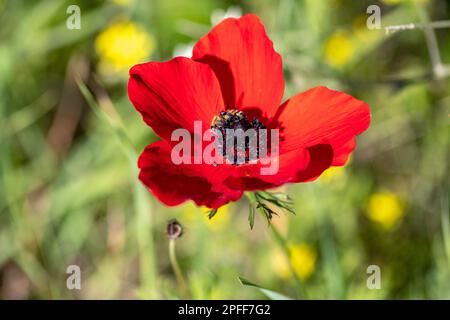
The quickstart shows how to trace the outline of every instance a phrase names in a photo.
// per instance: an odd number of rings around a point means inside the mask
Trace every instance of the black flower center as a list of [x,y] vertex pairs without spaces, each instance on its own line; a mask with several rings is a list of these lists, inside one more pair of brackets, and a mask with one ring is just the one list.
[[214,117],[211,125],[211,129],[215,137],[215,142],[216,146],[221,152],[224,157],[232,164],[237,165],[250,162],[257,159],[260,154],[259,146],[260,134],[260,129],[266,129],[266,126],[258,119],[254,117],[250,122],[245,112],[238,110],[227,110]]

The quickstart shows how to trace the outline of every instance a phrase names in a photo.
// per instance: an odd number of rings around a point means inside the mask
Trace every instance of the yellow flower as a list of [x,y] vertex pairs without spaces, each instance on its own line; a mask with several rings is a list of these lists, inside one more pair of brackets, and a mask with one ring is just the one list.
[[135,1],[133,0],[113,0],[114,3],[120,6],[126,6],[130,5]]
[[282,251],[278,250],[274,251],[271,255],[271,263],[274,270],[280,277],[287,279],[292,276],[291,269],[292,268],[296,275],[303,280],[308,279],[312,274],[315,269],[317,254],[313,247],[308,244],[304,243],[292,245],[289,246],[289,261],[286,257]]
[[339,182],[344,180],[345,178],[345,167],[331,167],[327,169],[321,174],[319,181],[324,184],[327,184]]
[[337,31],[326,41],[324,49],[324,56],[326,63],[334,67],[341,67],[348,63],[353,55],[355,51],[355,46],[351,40],[351,36],[349,32],[341,31]]
[[204,216],[206,224],[211,230],[217,230],[225,228],[229,223],[230,219],[230,205],[228,204],[219,208],[217,212],[214,216],[213,218],[209,219],[207,215],[205,214]]
[[193,202],[188,202],[179,207],[181,210],[181,215],[182,215],[181,219],[185,221],[189,221],[189,223],[190,223],[194,222],[200,212],[200,211]]
[[386,192],[379,192],[372,195],[369,199],[367,211],[367,215],[372,221],[377,223],[387,230],[392,228],[404,215],[405,212],[403,203],[398,196],[393,193],[385,191]]
[[305,280],[311,276],[315,268],[317,256],[317,254],[313,247],[305,243],[301,243],[299,244],[290,246],[289,250],[290,252],[290,259],[294,272],[303,280]]
[[121,21],[112,24],[99,34],[95,41],[95,47],[100,59],[100,69],[117,73],[127,72],[129,68],[135,64],[142,62],[149,57],[154,48],[155,44],[153,38],[137,25],[129,21]]
[[182,212],[183,220],[193,222],[197,219],[201,219],[203,224],[204,222],[210,230],[217,230],[221,229],[225,227],[229,224],[230,218],[230,204],[225,205],[218,209],[217,213],[215,214],[213,218],[209,219],[206,213],[209,209],[205,207],[197,207],[193,202],[189,202],[184,204],[182,208]]

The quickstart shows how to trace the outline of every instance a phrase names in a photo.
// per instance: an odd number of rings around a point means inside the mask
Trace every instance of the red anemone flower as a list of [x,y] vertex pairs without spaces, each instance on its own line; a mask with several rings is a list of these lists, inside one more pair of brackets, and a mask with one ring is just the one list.
[[[251,13],[238,19],[232,18],[225,19],[195,44],[192,59],[178,57],[166,62],[150,62],[137,65],[131,68],[128,89],[129,98],[144,120],[162,140],[153,143],[146,147],[138,161],[140,172],[139,178],[160,201],[169,206],[177,205],[192,199],[197,205],[217,208],[229,202],[238,200],[245,191],[263,190],[280,186],[287,183],[307,182],[315,179],[330,166],[343,166],[356,145],[355,137],[367,129],[370,122],[370,110],[367,104],[345,93],[319,86],[293,96],[280,105],[284,90],[284,83],[281,57],[274,49],[259,18]],[[171,159],[172,142],[171,135],[175,129],[182,128],[194,132],[194,121],[201,121],[203,132],[209,129],[218,116],[232,112],[242,113],[247,124],[253,125],[248,119],[253,119],[268,129],[279,129],[280,140],[277,158],[279,169],[274,175],[261,175],[261,161],[236,165],[232,163],[214,164],[174,164]]]

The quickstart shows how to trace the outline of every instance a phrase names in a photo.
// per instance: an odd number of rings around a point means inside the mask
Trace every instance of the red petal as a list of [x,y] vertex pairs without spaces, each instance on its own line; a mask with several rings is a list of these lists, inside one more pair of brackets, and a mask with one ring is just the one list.
[[320,144],[329,144],[333,147],[334,157],[332,165],[343,165],[355,146],[355,136],[361,133],[367,129],[370,123],[370,110],[367,104],[345,93],[328,89],[322,86],[313,88],[297,95],[285,102],[280,109],[277,118],[277,122],[280,129],[280,133],[282,141],[280,144],[280,153],[301,148],[305,148]]
[[305,149],[298,149],[282,154],[278,157],[279,171],[272,175],[261,175],[261,165],[249,167],[244,173],[244,167],[237,170],[241,170],[238,175],[230,176],[225,180],[225,184],[234,189],[253,190],[260,190],[277,187],[287,183],[307,182],[316,179],[325,170],[330,167],[333,159],[333,151],[331,146],[326,144],[321,144]]
[[145,122],[162,138],[169,140],[173,130],[179,128],[185,128],[192,131],[195,120],[202,120],[204,131],[209,127],[214,116],[218,114],[224,107],[219,84],[213,72],[207,65],[185,58],[179,57],[166,62],[152,62],[136,65],[130,71],[130,77],[128,85],[128,91],[129,97],[135,107],[142,115]]
[[201,164],[185,164],[175,165],[171,160],[171,147],[166,141],[159,141],[147,146],[139,158],[138,167],[141,169],[139,178],[158,199],[165,204],[171,206],[176,206],[188,200],[193,200],[196,204],[200,206],[204,205],[211,208],[217,208],[229,202],[238,200],[242,195],[242,191],[232,190],[222,184],[222,180],[227,176],[226,167],[219,168],[211,165]]
[[319,177],[322,173],[324,171],[331,166],[333,159],[333,150],[331,145],[324,144],[320,144],[312,147],[308,148],[309,154],[310,159],[307,167],[302,170],[298,172],[293,181],[294,182],[307,182],[312,181]]
[[256,115],[255,109],[263,112],[262,118],[269,118],[274,115],[282,99],[284,88],[284,82],[282,68],[282,61],[280,55],[274,50],[272,41],[268,38],[264,26],[258,17],[252,14],[248,14],[238,19],[230,18],[224,20],[198,41],[193,51],[193,59],[209,64],[216,74],[221,86],[223,95],[227,108],[231,109],[235,108],[248,109],[250,116]]

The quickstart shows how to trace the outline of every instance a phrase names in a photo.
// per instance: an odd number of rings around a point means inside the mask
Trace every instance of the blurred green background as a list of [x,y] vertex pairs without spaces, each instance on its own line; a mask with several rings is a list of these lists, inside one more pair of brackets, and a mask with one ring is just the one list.
[[[191,299],[268,298],[259,289],[242,285],[237,278],[241,276],[261,286],[293,298],[356,299],[450,299],[449,153],[450,69],[437,72],[430,59],[430,38],[436,37],[440,59],[450,65],[450,29],[434,30],[427,38],[421,29],[386,34],[383,30],[368,30],[366,8],[372,4],[380,5],[382,25],[450,19],[450,0],[386,0],[382,1],[320,0],[274,0],[246,1],[206,0],[188,1],[178,0],[52,1],[0,0],[0,299],[177,298],[181,295],[169,262],[166,222],[173,217],[184,225],[184,234],[175,244],[179,261],[186,278]],[[262,218],[257,217],[254,230],[249,230],[248,207],[245,199],[222,208],[210,222],[204,208],[197,208],[191,203],[173,208],[164,207],[149,194],[137,179],[136,158],[145,146],[156,139],[127,99],[127,71],[133,64],[152,60],[163,61],[178,55],[189,55],[194,42],[225,16],[238,16],[249,12],[259,15],[283,60],[286,83],[285,98],[319,84],[345,91],[371,104],[372,126],[358,138],[358,147],[347,166],[328,170],[316,182],[289,186],[281,190],[294,197],[296,215],[281,213],[273,218],[273,224],[285,240],[281,247]],[[66,269],[71,263],[81,267],[81,290],[68,290]],[[378,265],[381,269],[381,290],[369,290],[366,285],[368,265]],[[81,30],[66,28],[67,6],[77,4],[81,10]]]

